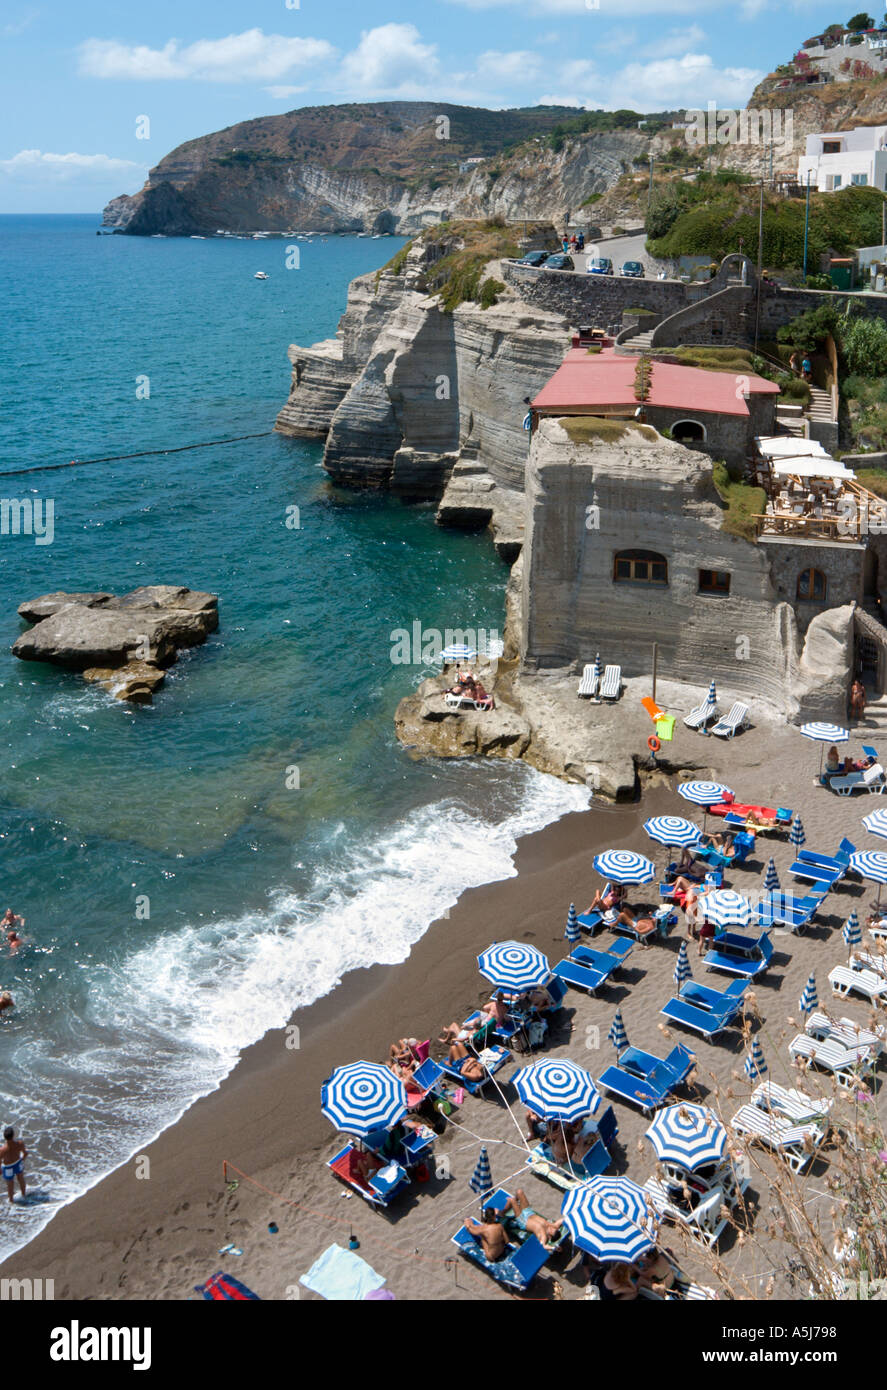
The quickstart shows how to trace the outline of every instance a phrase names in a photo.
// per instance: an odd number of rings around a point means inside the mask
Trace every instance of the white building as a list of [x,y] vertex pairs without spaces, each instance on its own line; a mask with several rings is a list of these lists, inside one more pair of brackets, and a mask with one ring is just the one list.
[[822,192],[834,191],[852,185],[870,186],[883,190],[887,189],[887,124],[869,127],[858,127],[848,131],[807,135],[806,152],[799,158],[798,182],[805,187],[809,177],[810,187]]

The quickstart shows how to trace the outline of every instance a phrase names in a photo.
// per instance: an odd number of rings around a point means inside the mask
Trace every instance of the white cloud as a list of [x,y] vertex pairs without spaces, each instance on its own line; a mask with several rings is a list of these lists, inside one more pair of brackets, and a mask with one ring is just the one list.
[[266,35],[259,28],[217,39],[205,39],[183,46],[173,38],[160,49],[122,43],[115,40],[90,39],[81,44],[79,50],[79,70],[81,75],[106,79],[147,81],[193,79],[222,82],[241,82],[251,80],[273,82],[299,69],[313,68],[334,58],[336,50],[324,40]]
[[542,61],[539,55],[527,50],[506,52],[488,51],[479,55],[476,66],[476,74],[479,79],[487,80],[524,81],[533,79],[542,67]]
[[[685,14],[698,13],[699,7],[698,0],[450,0],[450,2],[474,10],[517,8],[537,14],[588,15],[589,19],[604,18],[618,19],[627,14]],[[757,0],[746,0],[752,4]]]
[[705,33],[698,25],[692,24],[682,30],[674,29],[663,35],[641,49],[642,56],[663,58],[681,55],[691,50],[705,40]]
[[[436,45],[423,43],[418,30],[411,24],[388,23],[362,33],[359,45],[343,59],[338,80],[353,92],[370,95],[383,92],[392,95],[420,94],[424,99],[430,96],[439,71]],[[435,95],[440,94],[436,85],[433,89]]]
[[645,63],[630,63],[609,78],[610,100],[608,106],[620,106],[641,111],[704,108],[710,99],[725,109],[744,105],[755,86],[765,75],[763,71],[739,68],[717,69],[709,55],[689,53],[680,58],[659,59]]
[[139,169],[147,174],[147,165],[103,154],[88,155],[77,153],[58,154],[31,149],[21,151],[13,157],[0,161],[0,169],[10,177],[29,180],[38,179],[62,180],[81,179],[100,179],[113,175],[123,175]]
[[575,95],[553,94],[545,94],[536,99],[534,104],[542,106],[561,106],[582,109],[586,104],[586,99],[576,97]]
[[274,100],[287,100],[309,89],[305,86],[279,85],[275,85],[264,88]]

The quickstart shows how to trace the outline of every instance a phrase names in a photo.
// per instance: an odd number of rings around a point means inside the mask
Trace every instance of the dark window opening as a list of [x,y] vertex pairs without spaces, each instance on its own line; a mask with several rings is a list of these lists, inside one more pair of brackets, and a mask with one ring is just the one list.
[[824,601],[826,597],[827,587],[826,575],[820,570],[812,567],[801,572],[797,582],[797,596],[798,600]]
[[640,550],[629,550],[616,553],[614,561],[614,581],[639,583],[665,586],[668,582],[667,561],[664,556],[655,552]]
[[727,572],[705,569],[700,569],[698,591],[702,594],[728,595],[730,591],[731,574]]

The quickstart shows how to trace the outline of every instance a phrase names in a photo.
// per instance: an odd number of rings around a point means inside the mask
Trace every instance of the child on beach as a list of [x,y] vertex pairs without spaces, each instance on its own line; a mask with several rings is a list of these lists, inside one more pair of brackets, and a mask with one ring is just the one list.
[[0,1174],[7,1184],[9,1202],[14,1203],[14,1185],[17,1178],[23,1199],[26,1195],[26,1184],[23,1174],[23,1165],[27,1155],[25,1144],[20,1140],[15,1140],[15,1131],[13,1126],[7,1126],[3,1132],[4,1143],[0,1148]]

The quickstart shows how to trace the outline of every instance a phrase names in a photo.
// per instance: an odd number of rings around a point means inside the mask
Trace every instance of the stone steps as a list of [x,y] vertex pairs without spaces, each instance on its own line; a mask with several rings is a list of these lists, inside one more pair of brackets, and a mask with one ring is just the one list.
[[807,418],[833,423],[833,419],[831,393],[822,389],[811,386],[811,403]]

